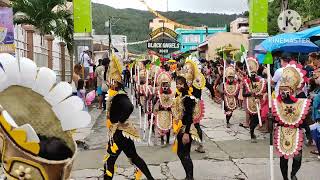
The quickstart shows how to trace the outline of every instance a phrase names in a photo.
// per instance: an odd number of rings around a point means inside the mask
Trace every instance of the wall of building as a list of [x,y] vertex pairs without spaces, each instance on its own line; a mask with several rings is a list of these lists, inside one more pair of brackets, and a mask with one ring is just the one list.
[[231,22],[230,25],[230,32],[237,33],[242,33],[246,34],[249,33],[249,22],[248,18],[237,18],[237,19]]
[[[42,36],[36,32],[34,32],[33,35],[33,56],[32,60],[36,63],[38,67],[48,67],[48,41]],[[53,65],[52,69],[56,72],[58,81],[62,80],[62,70],[63,72],[61,61],[62,56],[60,46],[60,42],[62,42],[62,40],[56,37],[53,41],[52,52]],[[16,25],[15,28],[15,42],[17,50],[18,54],[19,52],[20,57],[27,57],[27,52],[31,50],[27,50],[27,33],[25,29],[23,29],[21,25]],[[70,60],[71,58],[66,47],[65,45],[65,48],[65,74],[65,81],[71,81],[71,64]]]
[[197,49],[198,45],[205,41],[208,35],[209,36],[219,32],[227,32],[227,28],[226,26],[222,28],[208,28],[208,31],[205,30],[207,29],[177,29],[175,30],[178,35],[178,42],[180,42],[180,50],[181,52],[185,52],[190,50]]
[[206,53],[207,53],[206,57],[211,60],[215,58],[217,56],[216,51],[216,49],[226,46],[227,46],[231,45],[232,47],[237,48],[240,50],[241,45],[242,45],[246,48],[244,49],[248,49],[249,45],[249,38],[248,40],[249,35],[247,34],[236,33],[226,32],[220,32],[222,33],[218,33],[212,36],[208,39],[208,45]]

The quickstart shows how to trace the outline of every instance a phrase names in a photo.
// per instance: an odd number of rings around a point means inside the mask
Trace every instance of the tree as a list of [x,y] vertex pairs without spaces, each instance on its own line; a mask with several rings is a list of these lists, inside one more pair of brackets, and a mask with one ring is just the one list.
[[[320,3],[316,0],[290,0],[288,6],[288,8],[296,11],[301,15],[302,19],[302,23],[312,20],[320,18],[320,10],[319,12],[320,7]],[[268,28],[269,34],[272,35],[279,33],[279,27],[278,29],[277,19],[281,11],[281,0],[274,0],[273,2],[269,3],[269,9]]]
[[15,15],[14,22],[16,24],[26,24],[33,25],[40,33],[42,35],[50,34],[50,35],[54,34],[60,37],[66,42],[70,54],[72,52],[73,36],[73,25],[72,14],[66,10],[62,8],[57,8],[54,12],[54,8],[58,6],[63,6],[66,2],[66,0],[16,0],[12,1],[12,5],[13,11]]

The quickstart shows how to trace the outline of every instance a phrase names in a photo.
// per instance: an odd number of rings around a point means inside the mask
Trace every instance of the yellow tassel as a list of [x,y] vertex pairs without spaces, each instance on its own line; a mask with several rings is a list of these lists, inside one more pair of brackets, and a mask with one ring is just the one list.
[[188,94],[190,96],[192,96],[193,91],[193,87],[189,87]]
[[173,145],[172,148],[172,152],[177,153],[178,147],[178,145],[177,140],[175,140]]
[[118,149],[118,145],[117,147],[116,143],[113,143],[112,148],[111,146],[111,151],[114,153],[116,153]]
[[108,170],[106,170],[106,173],[104,174],[106,174],[110,177],[112,177],[113,174]]
[[106,124],[106,126],[109,130],[112,124],[110,119],[107,119]]
[[142,176],[142,173],[138,168],[135,173],[135,180],[140,180]]
[[103,161],[104,163],[109,159],[110,155],[107,153],[104,157]]
[[275,92],[276,91],[272,92],[272,99],[275,99],[276,97]]
[[116,173],[118,169],[118,168],[115,164],[114,166],[114,173]]
[[179,119],[178,123],[175,123],[174,121],[173,126],[173,130],[175,134],[178,134],[182,126],[182,121],[180,120]]
[[181,92],[177,89],[176,88],[176,93],[179,97],[181,94]]
[[108,95],[112,97],[116,95],[117,95],[118,92],[114,90],[110,89],[108,91]]

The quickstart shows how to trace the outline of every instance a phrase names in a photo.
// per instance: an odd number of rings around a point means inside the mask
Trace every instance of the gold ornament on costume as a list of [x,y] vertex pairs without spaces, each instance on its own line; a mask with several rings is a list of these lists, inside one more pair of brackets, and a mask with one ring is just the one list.
[[157,126],[160,130],[165,131],[170,130],[172,126],[172,115],[171,111],[158,111],[157,114]]
[[251,73],[257,73],[259,69],[259,65],[258,61],[254,58],[251,57],[247,59],[247,64],[248,62],[249,69]]
[[247,88],[250,91],[248,92],[254,93],[258,95],[261,95],[263,92],[264,94],[264,92],[266,88],[266,81],[262,78],[260,78],[260,80],[256,82],[245,82],[245,84]]
[[236,73],[235,68],[232,66],[230,66],[226,68],[226,72],[225,75],[226,73],[226,78],[231,77],[235,77]]
[[226,103],[226,107],[230,110],[235,110],[237,107],[237,101],[235,97],[236,96],[224,96],[224,99]]
[[237,93],[239,89],[239,85],[238,83],[234,84],[227,84],[226,82],[225,87],[225,91],[226,95],[231,96],[235,96]]
[[157,77],[157,85],[160,86],[161,86],[161,84],[166,82],[170,84],[172,80],[170,74],[168,72],[164,71],[162,71],[162,73],[161,71]]
[[195,78],[193,82],[193,86],[198,89],[204,89],[206,84],[206,80],[203,74],[199,72],[195,75]]
[[301,149],[302,149],[303,143],[303,131],[298,128],[294,128],[278,126],[275,130],[274,142],[275,148],[276,146],[276,151],[280,156],[284,156],[287,159],[292,158],[297,154],[298,154]]
[[283,70],[282,77],[280,83],[280,87],[289,87],[293,92],[302,87],[304,83],[304,75],[301,69],[295,64],[288,64]]
[[113,54],[110,62],[107,74],[107,76],[109,83],[112,83],[114,81],[118,82],[122,82],[122,72],[123,68],[122,63],[119,59],[115,54]]
[[247,111],[251,114],[257,114],[257,108],[256,104],[257,104],[255,100],[256,100],[255,97],[247,97],[246,99]]
[[173,93],[169,94],[167,94],[161,93],[163,94],[158,93],[160,104],[162,106],[166,108],[169,108],[173,105],[174,101],[174,95]]

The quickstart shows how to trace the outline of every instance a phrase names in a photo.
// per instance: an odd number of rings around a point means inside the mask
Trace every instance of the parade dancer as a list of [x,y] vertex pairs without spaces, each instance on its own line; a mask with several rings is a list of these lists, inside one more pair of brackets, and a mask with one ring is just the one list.
[[187,83],[190,88],[192,92],[192,95],[199,100],[199,102],[195,108],[195,115],[194,124],[201,140],[201,142],[197,148],[196,149],[197,152],[201,153],[205,153],[205,150],[202,143],[203,138],[203,134],[202,130],[200,126],[200,122],[202,119],[204,115],[204,104],[202,100],[201,101],[202,91],[203,88],[204,90],[206,81],[204,76],[200,71],[198,65],[199,63],[197,59],[193,58],[194,59],[187,59],[183,67],[183,73],[186,79]]
[[232,116],[233,111],[237,108],[237,100],[236,96],[238,95],[239,88],[239,84],[236,79],[236,72],[234,67],[232,66],[230,66],[226,68],[226,73],[225,71],[226,77],[226,82],[224,85],[224,108],[226,116],[227,129],[228,128],[230,128],[230,120]]
[[250,72],[251,76],[251,77],[248,78],[244,80],[245,88],[244,86],[243,93],[244,98],[245,96],[246,108],[247,113],[248,111],[250,122],[250,131],[251,141],[252,143],[256,143],[256,136],[254,132],[255,129],[259,123],[261,117],[259,117],[260,113],[260,107],[259,109],[260,102],[263,97],[263,96],[266,91],[266,82],[264,79],[257,75],[258,70],[259,68],[259,64],[257,60],[253,58],[249,58],[247,59],[248,67],[247,67]]
[[146,84],[146,71],[145,66],[142,61],[138,63],[139,69],[138,77],[139,83],[137,90],[138,88],[139,103],[142,108],[142,111],[145,112],[146,112],[146,101],[147,97]]
[[114,54],[109,66],[108,73],[108,84],[110,89],[108,93],[107,102],[107,126],[109,139],[107,147],[107,152],[104,158],[104,168],[105,172],[104,177],[105,180],[112,179],[114,175],[115,167],[115,163],[122,151],[139,170],[138,172],[142,171],[142,173],[146,176],[148,180],[154,180],[146,164],[142,158],[137,154],[135,146],[134,141],[140,141],[140,136],[139,132],[130,121],[129,118],[133,111],[134,107],[129,98],[123,89],[121,74],[122,68],[120,62]]
[[154,85],[154,74],[153,69],[151,69],[148,74],[148,86],[147,84],[145,85],[146,97],[146,112],[148,123],[149,121],[149,126],[151,127],[150,121],[152,116],[155,97],[153,83]]
[[297,64],[292,61],[287,66],[283,68],[283,71],[279,88],[279,93],[278,97],[273,100],[273,114],[275,117],[277,127],[275,128],[274,137],[274,145],[277,153],[280,157],[280,167],[282,175],[284,180],[288,180],[288,159],[293,158],[292,171],[290,176],[292,180],[297,180],[296,175],[300,168],[301,167],[302,159],[303,134],[302,125],[309,111],[310,105],[310,99],[304,98],[296,98],[294,95],[300,87],[301,88],[304,84],[306,79],[303,77],[306,75],[306,71],[302,70],[302,66]]
[[12,56],[8,54],[0,54],[0,139],[1,165],[6,179],[52,180],[65,180],[70,179],[71,172],[74,160],[77,153],[77,146],[72,136],[72,131],[79,128],[84,128],[90,123],[91,119],[89,113],[83,110],[84,106],[83,102],[78,96],[72,96],[72,88],[70,84],[66,82],[56,82],[56,75],[53,70],[44,67],[38,68],[34,61],[26,58],[20,58],[16,59]]
[[[159,87],[159,89],[157,92],[157,99],[155,107],[156,121],[157,128],[159,132],[161,139],[161,144],[164,148],[165,147],[170,144],[170,131],[172,127],[172,107],[174,100],[174,96],[175,96],[172,90],[171,89],[171,82],[172,80],[170,74],[167,72],[163,71],[162,70],[157,77],[157,83]],[[166,145],[164,142],[164,136],[166,136]]]
[[172,150],[176,151],[179,158],[182,164],[186,174],[186,180],[193,180],[193,163],[190,155],[192,140],[196,141],[201,142],[199,135],[193,124],[194,120],[195,108],[197,99],[193,96],[188,85],[186,80],[184,77],[178,76],[176,81],[177,83],[178,94],[175,99],[173,109],[172,109],[174,117],[174,132],[177,136]]

